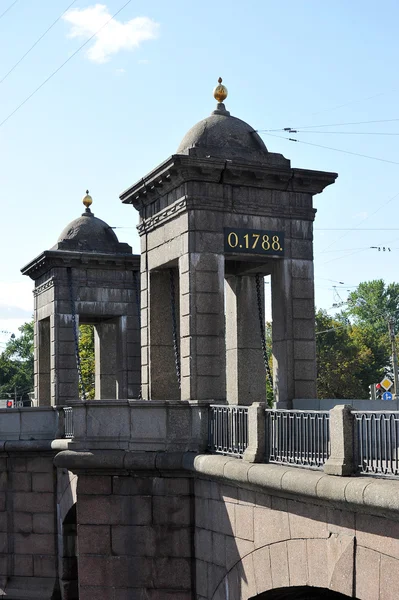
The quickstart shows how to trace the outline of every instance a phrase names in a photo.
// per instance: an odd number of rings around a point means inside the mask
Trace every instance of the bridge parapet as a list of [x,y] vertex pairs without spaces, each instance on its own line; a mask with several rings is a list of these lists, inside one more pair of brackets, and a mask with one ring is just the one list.
[[350,476],[358,473],[392,477],[399,476],[399,411],[354,411],[350,405],[339,404],[330,410],[299,410],[291,409],[265,410],[263,404],[255,403],[250,407],[221,406],[215,405],[210,407],[208,450],[213,453],[233,456],[251,462],[261,462],[315,469],[323,469],[326,474],[341,476]]
[[0,409],[0,442],[15,441],[52,440],[64,437],[64,422],[61,408],[53,407],[26,407],[24,408]]
[[208,411],[209,403],[202,402],[121,400],[92,400],[84,402],[71,403],[73,414],[73,437],[70,443],[70,448],[76,450],[89,448],[94,450],[105,449],[120,449],[132,451],[205,451],[208,437]]

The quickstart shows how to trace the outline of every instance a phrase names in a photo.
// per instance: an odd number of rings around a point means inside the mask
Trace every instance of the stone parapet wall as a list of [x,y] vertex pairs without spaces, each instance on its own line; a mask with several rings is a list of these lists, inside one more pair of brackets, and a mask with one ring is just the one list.
[[2,442],[9,440],[17,441],[48,440],[52,440],[63,437],[63,416],[56,407],[32,407],[25,408],[0,409],[0,449]]
[[94,450],[105,449],[122,449],[138,451],[204,451],[207,445],[208,427],[208,404],[196,402],[150,401],[142,401],[95,400],[84,402],[72,403],[73,409],[74,437],[70,444],[71,449],[90,448]]

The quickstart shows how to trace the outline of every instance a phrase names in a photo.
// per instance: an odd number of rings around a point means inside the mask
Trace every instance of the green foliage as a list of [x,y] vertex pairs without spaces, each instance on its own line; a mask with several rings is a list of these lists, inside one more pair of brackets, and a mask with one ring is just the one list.
[[386,285],[384,281],[383,279],[360,283],[356,290],[350,293],[348,299],[348,308],[345,313],[357,324],[363,328],[367,328],[377,335],[387,337],[387,322],[389,318],[393,318],[395,323],[395,330],[398,330],[399,324],[399,283],[393,283]]
[[[265,336],[269,367],[272,374],[273,372],[273,366],[272,343],[272,322],[266,322],[265,327]],[[274,396],[273,387],[266,376],[266,401],[269,407],[273,409],[274,400]]]
[[[385,374],[391,374],[391,347],[388,331],[388,319],[393,318],[396,332],[399,328],[399,284],[395,283],[387,284],[381,279],[361,283],[348,297],[348,307],[341,313],[331,317],[324,311],[319,311],[316,315],[317,364],[318,370],[317,381],[318,395],[322,398],[369,398],[369,384],[380,381]],[[333,328],[333,331],[322,332]]]
[[[84,384],[87,399],[94,399],[95,395],[95,361],[94,338],[94,325],[79,325],[79,348],[82,373],[82,377]],[[80,394],[82,391],[80,388]]]
[[[320,310],[316,314],[316,348],[317,370],[317,392],[319,398],[364,398],[368,397],[369,376],[376,376],[375,372],[372,371],[370,365],[375,367],[373,353],[362,338],[361,331],[355,326],[351,326],[342,319],[338,320],[337,317],[330,317],[326,311]],[[373,373],[366,376],[367,369]]]
[[33,378],[34,374],[33,357],[33,347],[34,331],[33,321],[23,324],[19,329],[20,335],[17,337],[12,335],[6,345],[5,349],[0,356],[0,397],[4,397],[9,394],[14,394],[16,388],[18,398],[33,390]]

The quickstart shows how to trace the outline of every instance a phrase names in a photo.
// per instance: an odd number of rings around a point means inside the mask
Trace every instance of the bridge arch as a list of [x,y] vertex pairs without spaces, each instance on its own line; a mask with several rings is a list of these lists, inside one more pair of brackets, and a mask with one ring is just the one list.
[[[339,536],[325,539],[289,539],[263,546],[249,553],[240,559],[219,582],[212,597],[212,600],[273,600],[342,600],[353,597],[353,572],[345,568],[353,555],[354,536]],[[315,552],[309,553],[305,551],[307,542],[314,547]],[[287,556],[295,559],[288,564]],[[328,555],[329,559],[328,568],[325,562]],[[272,556],[278,556],[279,560],[273,560]]]

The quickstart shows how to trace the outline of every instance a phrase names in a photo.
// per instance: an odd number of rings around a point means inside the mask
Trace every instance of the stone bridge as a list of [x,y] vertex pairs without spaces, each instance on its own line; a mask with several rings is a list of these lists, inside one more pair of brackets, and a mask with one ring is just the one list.
[[[230,115],[223,103],[228,91],[220,82],[214,93],[218,103],[212,114],[188,131],[176,152],[122,193],[120,200],[138,210],[141,255],[133,255],[131,246],[119,242],[112,227],[92,214],[90,194],[83,199],[86,210],[64,228],[55,245],[28,263],[21,271],[34,281],[35,407],[0,411],[0,595],[20,600],[241,600],[322,599],[397,600],[399,585],[399,511],[398,412],[370,404],[342,407],[343,401],[316,400],[316,373],[313,248],[314,197],[335,181],[337,174],[291,167],[289,159],[269,151],[252,126]],[[79,324],[94,326],[95,400],[89,400],[81,368]],[[273,324],[271,345],[265,342],[264,276],[270,277]],[[266,388],[276,410],[265,410]]]
[[[52,408],[4,410],[0,427],[2,462],[0,523],[2,546],[0,566],[5,597],[21,599],[32,598],[94,599],[213,600],[357,598],[361,600],[394,599],[399,582],[399,481],[360,476],[344,477],[329,475],[321,470],[301,469],[286,465],[255,463],[235,457],[203,453],[208,444],[208,406],[168,403],[120,402],[113,421],[103,419],[110,401],[81,403],[74,408],[76,433],[74,439],[55,438],[63,432],[62,412]],[[115,430],[124,422],[130,423],[123,440],[116,441]]]

